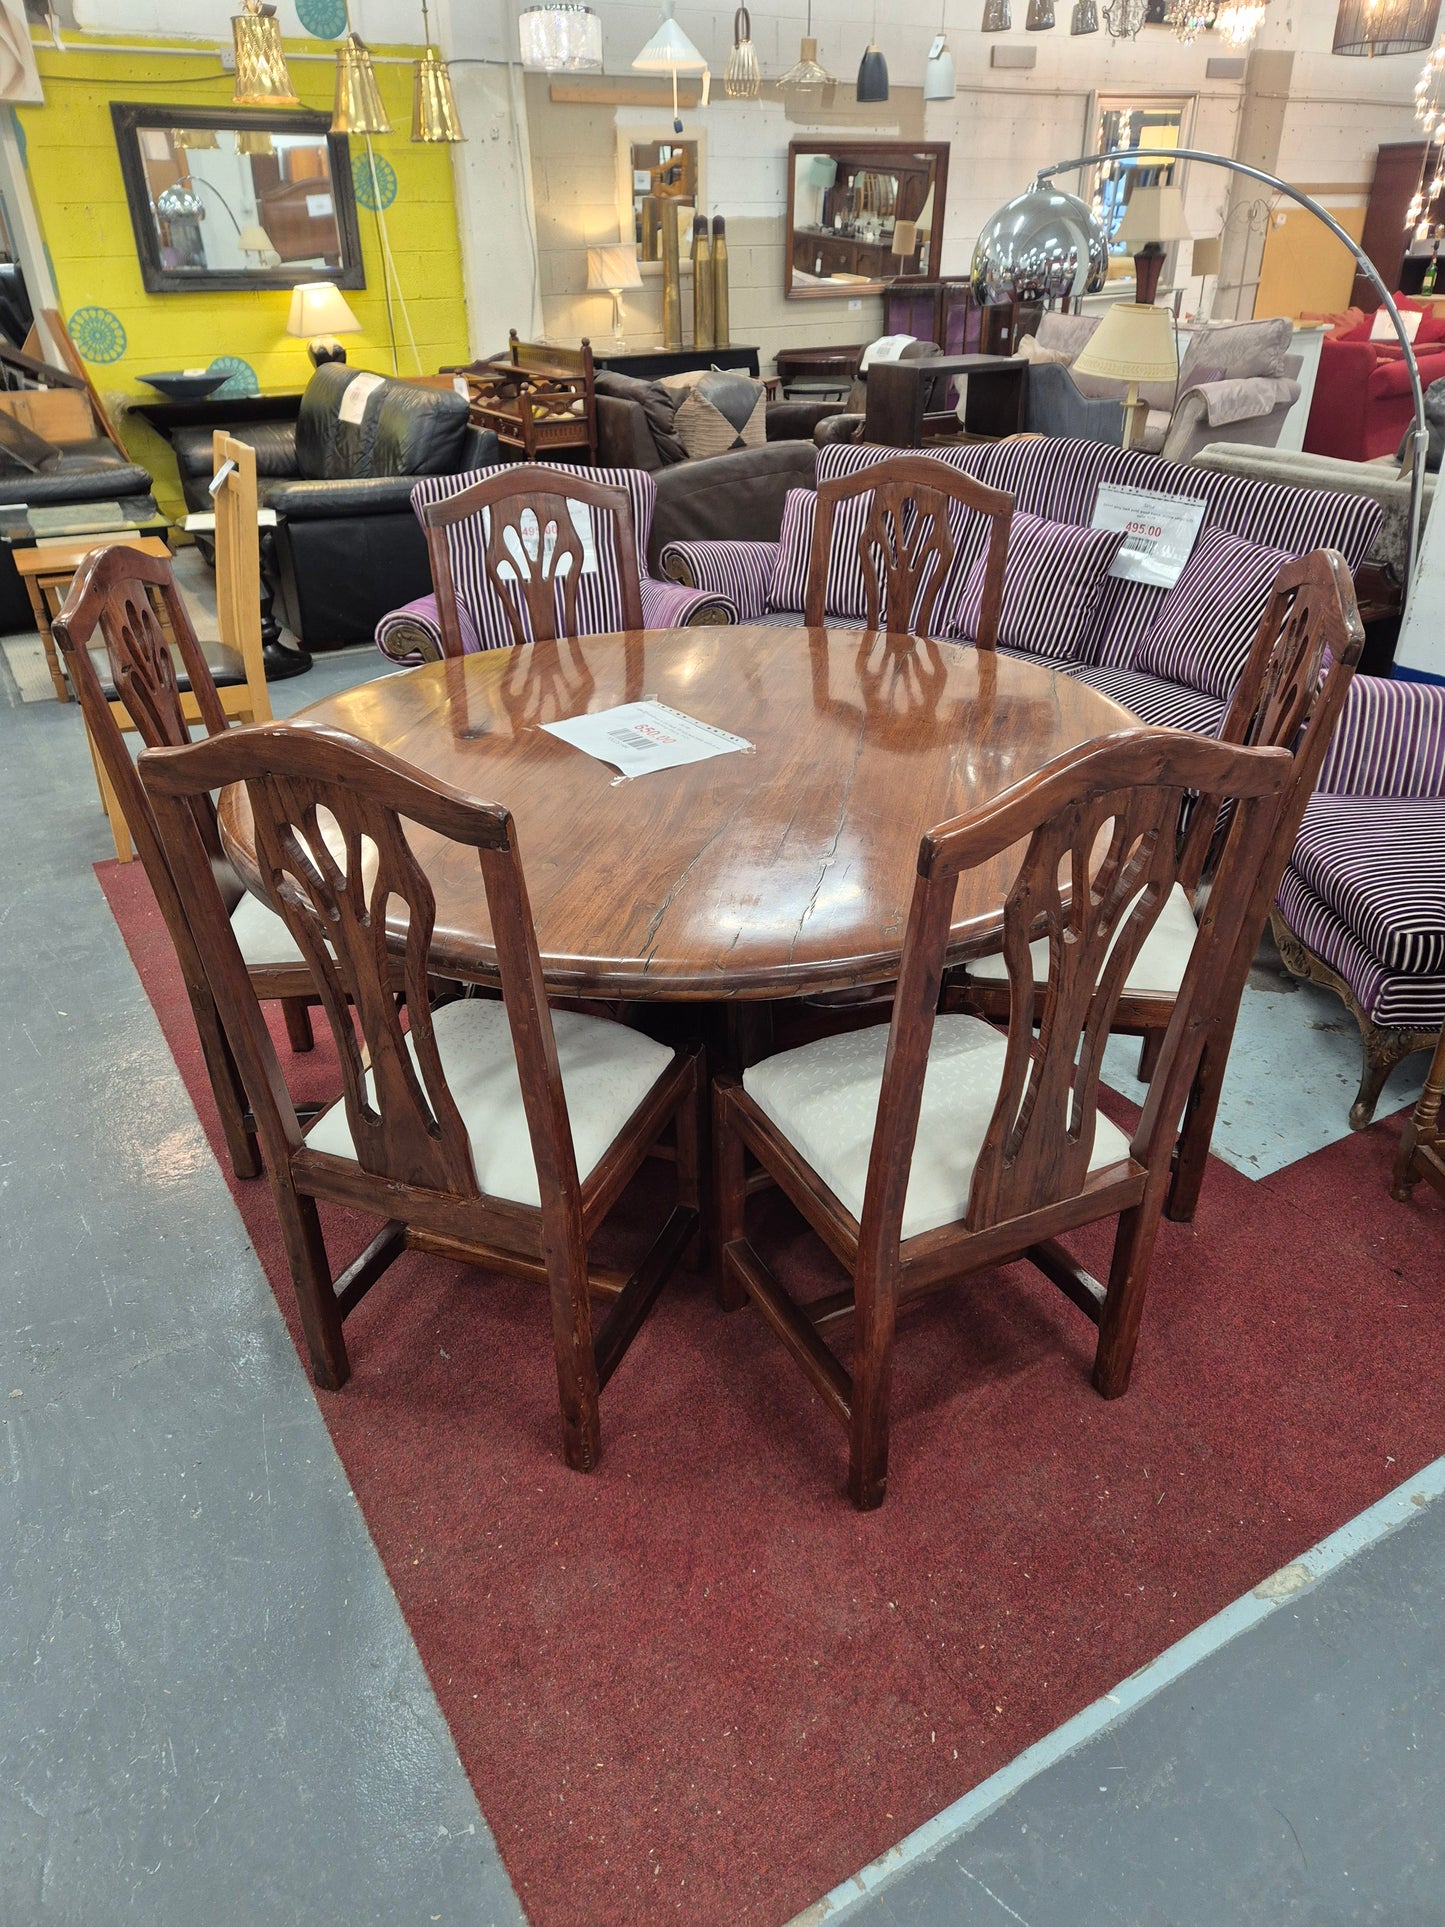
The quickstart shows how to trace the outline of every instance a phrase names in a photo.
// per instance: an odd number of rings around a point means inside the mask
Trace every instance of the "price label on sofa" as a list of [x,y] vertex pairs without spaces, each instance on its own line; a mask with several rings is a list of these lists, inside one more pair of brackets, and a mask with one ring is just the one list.
[[1095,530],[1126,530],[1126,538],[1110,570],[1111,575],[1167,588],[1174,585],[1188,560],[1208,506],[1204,500],[1180,497],[1101,482],[1098,488],[1091,525]]

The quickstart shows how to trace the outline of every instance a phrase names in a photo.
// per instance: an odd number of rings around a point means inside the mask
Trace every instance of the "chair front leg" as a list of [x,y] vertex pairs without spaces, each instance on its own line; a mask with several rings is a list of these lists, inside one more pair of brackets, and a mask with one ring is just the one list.
[[324,1390],[340,1390],[349,1378],[349,1361],[342,1328],[342,1314],[336,1298],[332,1273],[315,1201],[294,1191],[288,1176],[284,1175],[272,1186],[315,1383]]
[[568,1226],[561,1240],[548,1239],[547,1264],[565,1461],[571,1469],[592,1471],[600,1459],[599,1391],[588,1288],[587,1252],[579,1221]]
[[1195,1215],[1217,1115],[1228,1054],[1227,1046],[1221,1048],[1216,1038],[1206,1040],[1186,1108],[1165,1206],[1165,1215],[1173,1222],[1191,1223]]
[[710,1219],[707,1197],[707,1169],[704,1150],[707,1134],[707,1090],[700,1052],[695,1052],[692,1061],[692,1076],[677,1109],[674,1121],[677,1202],[698,1212],[698,1228],[688,1255],[691,1267],[702,1270],[708,1262]]
[[1092,1379],[1095,1389],[1107,1400],[1122,1396],[1128,1389],[1147,1289],[1151,1260],[1161,1214],[1160,1183],[1153,1180],[1139,1205],[1120,1214],[1108,1286],[1100,1318],[1100,1330]]
[[714,1080],[712,1114],[713,1212],[714,1219],[712,1239],[715,1293],[720,1307],[729,1314],[742,1308],[748,1298],[741,1280],[731,1273],[726,1260],[727,1247],[745,1236],[746,1184],[743,1140],[731,1126],[731,1106],[738,1084],[735,1077],[724,1075]]
[[896,1321],[897,1281],[893,1266],[876,1267],[860,1258],[855,1286],[854,1352],[851,1392],[849,1494],[858,1510],[874,1509],[881,1505],[886,1494],[892,1359]]

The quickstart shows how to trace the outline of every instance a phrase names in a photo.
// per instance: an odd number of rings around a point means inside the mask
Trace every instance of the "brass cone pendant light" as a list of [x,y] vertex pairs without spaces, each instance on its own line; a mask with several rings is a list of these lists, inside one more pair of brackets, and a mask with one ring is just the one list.
[[350,26],[338,50],[335,105],[330,132],[336,134],[385,136],[393,131],[382,100],[369,52]]
[[413,143],[456,144],[465,140],[448,67],[438,48],[431,42],[428,6],[422,0],[424,52],[414,67],[413,119],[411,137]]
[[245,11],[232,18],[235,59],[235,80],[232,104],[295,107],[301,104],[291,85],[275,6],[264,0],[244,0]]

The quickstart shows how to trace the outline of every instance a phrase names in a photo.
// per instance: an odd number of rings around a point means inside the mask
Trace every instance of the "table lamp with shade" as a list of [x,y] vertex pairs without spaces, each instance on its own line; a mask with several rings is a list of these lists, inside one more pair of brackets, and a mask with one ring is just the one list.
[[293,291],[287,333],[308,340],[308,352],[314,368],[330,362],[346,362],[346,349],[336,337],[341,333],[360,332],[360,324],[334,283],[327,282],[300,284]]
[[613,298],[613,338],[620,344],[623,338],[622,313],[622,295],[624,290],[643,286],[634,245],[624,243],[595,247],[587,249],[588,287],[590,292],[610,292]]
[[1154,302],[1165,253],[1165,244],[1190,238],[1180,189],[1170,186],[1136,186],[1126,205],[1123,218],[1113,238],[1134,250],[1137,302],[1145,304]]
[[1126,382],[1124,447],[1132,446],[1147,409],[1138,396],[1141,382],[1175,382],[1178,372],[1178,359],[1171,312],[1150,303],[1118,303],[1106,310],[1096,330],[1072,364],[1073,373]]
[[1198,278],[1201,283],[1199,307],[1202,315],[1204,307],[1204,283],[1209,276],[1218,277],[1221,265],[1222,247],[1222,237],[1216,236],[1197,239],[1193,242],[1190,269],[1191,278]]

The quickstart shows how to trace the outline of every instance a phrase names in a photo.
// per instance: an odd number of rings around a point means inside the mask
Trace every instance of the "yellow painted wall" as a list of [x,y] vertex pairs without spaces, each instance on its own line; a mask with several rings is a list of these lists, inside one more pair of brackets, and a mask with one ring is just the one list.
[[[47,102],[16,110],[32,190],[67,321],[79,309],[98,306],[113,315],[125,332],[125,351],[114,361],[86,359],[101,394],[158,396],[137,379],[142,372],[207,366],[218,356],[238,356],[253,367],[262,392],[299,391],[312,373],[304,342],[285,333],[290,291],[150,294],[143,287],[110,114],[112,100],[176,104],[179,125],[186,107],[229,105],[233,83],[210,51],[188,58],[76,49],[63,54],[36,46]],[[450,148],[410,142],[411,68],[378,63],[376,72],[395,132],[373,142],[377,158],[395,171],[397,194],[386,212],[391,249],[420,359],[419,371],[399,307],[395,316],[401,374],[410,375],[469,359]],[[393,373],[379,237],[374,213],[357,205],[367,286],[345,294],[363,330],[345,339],[350,363],[384,373]],[[169,449],[145,423],[130,415],[120,425],[133,454],[156,475],[161,504],[180,512],[179,487]],[[291,63],[292,83],[305,106],[331,113],[335,68],[328,62],[298,59]],[[314,41],[287,43],[289,50],[318,51]],[[353,158],[365,152],[364,141],[351,141]],[[415,49],[389,48],[373,52],[414,53]]]
[[[1340,312],[1347,308],[1357,266],[1352,255],[1311,213],[1298,209],[1285,213],[1282,225],[1270,227],[1265,245],[1254,313],[1257,318]],[[1358,240],[1363,231],[1365,207],[1333,207],[1328,210],[1346,231]]]

